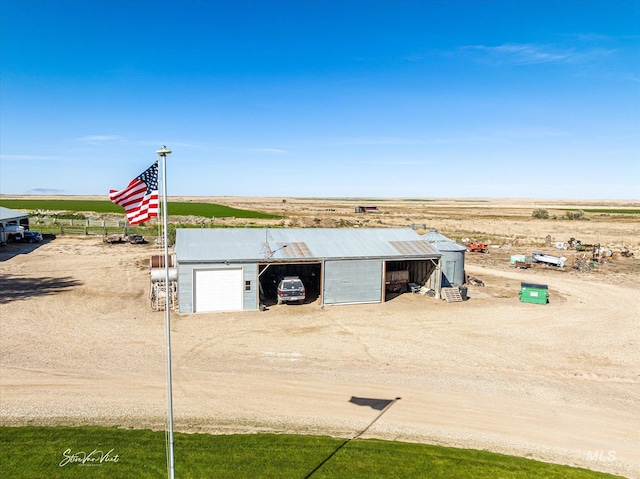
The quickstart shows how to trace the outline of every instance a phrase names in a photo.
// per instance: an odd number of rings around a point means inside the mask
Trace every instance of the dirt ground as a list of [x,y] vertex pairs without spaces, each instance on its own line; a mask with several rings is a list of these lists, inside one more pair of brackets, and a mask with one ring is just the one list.
[[[466,253],[466,272],[484,281],[485,287],[469,287],[469,301],[450,303],[407,293],[382,304],[321,307],[317,304],[271,306],[267,311],[172,315],[173,406],[176,430],[219,433],[268,431],[352,436],[375,437],[490,450],[640,478],[640,299],[640,218],[636,215],[590,215],[589,221],[532,220],[532,208],[547,208],[551,214],[564,215],[564,208],[639,208],[638,203],[575,203],[495,200],[375,201],[379,213],[353,214],[357,200],[309,200],[274,198],[207,198],[213,202],[274,212],[283,209],[285,225],[410,226],[435,228],[454,239],[470,237],[491,243],[490,254]],[[104,244],[99,237],[61,237],[36,245],[11,245],[0,248],[0,424],[92,424],[163,428],[166,408],[166,348],[163,312],[152,312],[148,301],[150,255],[160,253],[156,245]],[[547,234],[556,242],[574,237],[616,250],[625,247],[636,253],[632,258],[618,256],[585,274],[569,267],[575,252],[546,247]],[[529,254],[536,250],[570,257],[567,268],[515,269],[508,264],[511,254]],[[548,284],[551,301],[546,305],[520,303],[518,293],[521,281]],[[353,398],[400,399],[372,424],[379,411],[349,402]],[[233,224],[242,220],[213,220]]]

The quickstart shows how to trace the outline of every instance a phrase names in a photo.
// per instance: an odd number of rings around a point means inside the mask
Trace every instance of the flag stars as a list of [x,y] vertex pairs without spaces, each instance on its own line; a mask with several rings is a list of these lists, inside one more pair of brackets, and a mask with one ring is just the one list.
[[147,185],[147,195],[151,194],[153,191],[158,190],[158,162],[156,161],[153,165],[140,175],[136,178],[141,181]]

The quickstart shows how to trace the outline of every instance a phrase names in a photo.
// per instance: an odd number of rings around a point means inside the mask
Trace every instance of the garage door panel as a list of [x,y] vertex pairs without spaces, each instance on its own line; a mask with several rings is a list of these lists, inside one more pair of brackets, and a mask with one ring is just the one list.
[[382,301],[382,261],[326,261],[324,272],[324,285],[323,304],[359,303],[378,302]]
[[230,268],[228,269],[194,270],[194,312],[227,311],[243,310],[243,272],[241,268]]

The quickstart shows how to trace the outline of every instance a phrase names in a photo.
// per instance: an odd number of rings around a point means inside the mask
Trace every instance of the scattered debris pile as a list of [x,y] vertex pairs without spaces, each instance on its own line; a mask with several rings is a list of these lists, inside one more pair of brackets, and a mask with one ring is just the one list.
[[633,257],[634,253],[630,251],[627,247],[624,247],[624,248],[620,253],[621,256],[629,258],[629,257]]
[[112,235],[107,235],[103,236],[103,242],[111,244],[115,244],[124,242],[123,237],[122,235],[118,234],[110,234]]
[[580,240],[572,237],[567,242],[568,249],[574,249],[577,251],[587,251],[591,249],[595,249],[600,247],[600,244],[594,244],[584,243]]
[[[415,294],[418,294],[435,298],[436,294],[435,290],[427,287],[428,286],[422,286],[416,285],[417,289],[412,286],[409,288],[411,288],[411,292]],[[412,285],[416,283],[410,283]]]
[[143,236],[138,234],[130,234],[127,239],[129,243],[134,244],[146,244],[147,242]]
[[512,255],[510,258],[510,265],[521,269],[525,269],[542,267],[547,268],[552,267],[559,271],[564,271],[565,263],[581,273],[590,273],[595,265],[608,263],[614,261],[618,258],[629,258],[634,256],[634,252],[629,249],[629,247],[623,244],[610,247],[603,246],[599,243],[586,243],[576,238],[572,237],[566,242],[557,242],[553,243],[550,234],[546,238],[546,245],[555,246],[555,249],[565,250],[572,249],[578,253],[569,260],[563,256],[555,256],[551,254],[539,252],[531,253],[530,258],[523,255]]
[[574,261],[573,268],[577,270],[581,273],[591,273],[591,260],[586,253],[585,253],[580,256],[576,257]]
[[469,275],[467,277],[467,282],[469,285],[476,286],[484,287],[485,285],[483,281],[473,276]]
[[143,236],[138,234],[133,234],[129,235],[125,234],[112,234],[106,235],[106,233],[103,237],[103,242],[110,244],[116,244],[123,243],[127,242],[133,244],[146,244],[147,242]]
[[505,242],[499,247],[502,249],[507,249],[512,247],[513,246],[517,246],[519,243],[520,239],[519,237],[515,237],[513,240]]

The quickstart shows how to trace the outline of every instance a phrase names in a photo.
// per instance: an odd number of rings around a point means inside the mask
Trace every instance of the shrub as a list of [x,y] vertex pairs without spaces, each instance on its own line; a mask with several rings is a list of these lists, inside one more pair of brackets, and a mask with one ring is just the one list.
[[533,211],[532,216],[533,218],[540,219],[548,219],[549,215],[548,210],[539,208]]
[[586,219],[584,211],[580,210],[576,211],[567,211],[565,217],[566,215],[566,219],[571,220],[584,220]]

